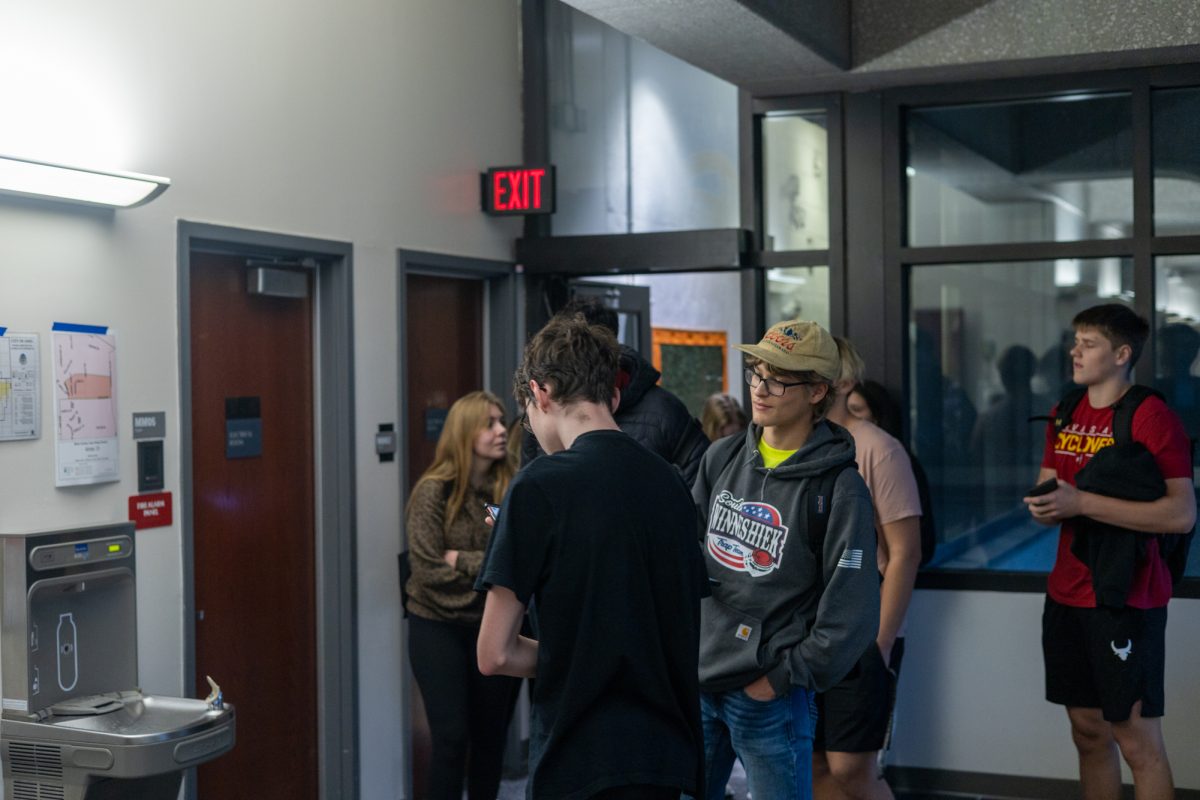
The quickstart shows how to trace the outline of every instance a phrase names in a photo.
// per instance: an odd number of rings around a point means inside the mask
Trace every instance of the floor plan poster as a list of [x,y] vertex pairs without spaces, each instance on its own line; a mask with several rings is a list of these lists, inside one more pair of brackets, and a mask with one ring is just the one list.
[[8,332],[5,328],[0,328],[0,441],[35,439],[40,435],[40,395],[41,375],[39,364],[39,335]]
[[52,344],[55,378],[56,446],[56,485],[61,487],[119,480],[116,393],[116,351],[115,336],[103,327],[54,323]]

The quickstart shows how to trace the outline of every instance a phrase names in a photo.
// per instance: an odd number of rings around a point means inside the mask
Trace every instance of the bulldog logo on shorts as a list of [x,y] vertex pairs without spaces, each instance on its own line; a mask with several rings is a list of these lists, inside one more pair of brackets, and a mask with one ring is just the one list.
[[707,549],[710,556],[725,568],[759,577],[778,569],[789,529],[783,524],[778,509],[767,503],[748,501],[735,498],[727,491],[722,491],[713,501],[707,537]]

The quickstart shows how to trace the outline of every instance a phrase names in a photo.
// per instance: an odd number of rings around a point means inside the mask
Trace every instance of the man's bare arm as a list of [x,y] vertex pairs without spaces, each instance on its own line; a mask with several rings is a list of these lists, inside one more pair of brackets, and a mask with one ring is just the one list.
[[1166,480],[1166,494],[1157,500],[1142,502],[1114,498],[1079,490],[1060,479],[1058,489],[1044,496],[1026,499],[1034,518],[1045,524],[1053,524],[1075,516],[1085,516],[1100,522],[1146,533],[1186,533],[1192,530],[1196,516],[1196,504],[1193,484],[1191,478],[1174,478]]
[[509,588],[494,586],[488,592],[480,631],[477,643],[477,658],[480,671],[485,675],[506,675],[531,678],[535,677],[538,651],[537,641],[519,635],[526,608]]
[[920,516],[912,516],[881,525],[887,549],[887,558],[881,586],[881,606],[880,625],[877,642],[886,664],[888,663],[892,649],[910,603],[921,557]]

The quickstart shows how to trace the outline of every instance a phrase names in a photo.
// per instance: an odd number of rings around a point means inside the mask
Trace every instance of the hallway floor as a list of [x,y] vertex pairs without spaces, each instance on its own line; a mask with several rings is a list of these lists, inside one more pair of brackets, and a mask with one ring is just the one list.
[[[996,798],[971,794],[930,794],[896,793],[896,800],[1002,800],[1001,798]],[[525,800],[525,789],[526,783],[524,779],[504,780],[497,800]],[[732,800],[750,800],[746,792],[745,777],[744,773],[737,769],[740,774],[731,775],[730,787],[733,791]],[[1003,800],[1017,800],[1013,798],[1004,798]]]

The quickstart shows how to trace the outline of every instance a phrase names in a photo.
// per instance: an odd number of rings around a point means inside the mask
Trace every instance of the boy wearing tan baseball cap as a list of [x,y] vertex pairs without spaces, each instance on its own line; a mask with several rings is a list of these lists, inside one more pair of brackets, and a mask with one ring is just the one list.
[[813,695],[833,685],[848,672],[877,633],[880,598],[874,561],[875,541],[873,511],[866,486],[856,470],[853,438],[843,429],[822,419],[833,401],[832,384],[841,374],[837,345],[830,333],[811,321],[791,320],[772,326],[758,343],[735,346],[745,354],[745,379],[750,387],[752,423],[744,435],[720,439],[706,452],[693,492],[703,523],[702,544],[713,596],[703,601],[699,666],[708,798],[721,798],[735,756],[743,760],[751,796],[779,800],[812,797]]

